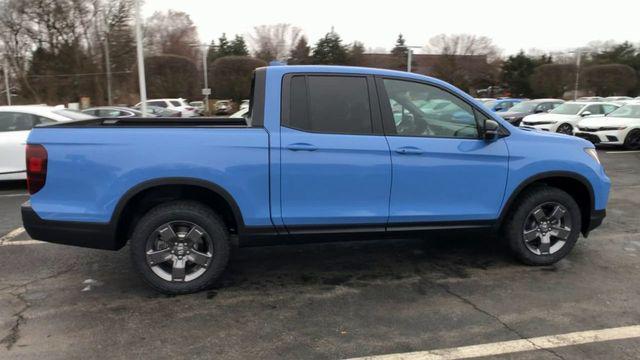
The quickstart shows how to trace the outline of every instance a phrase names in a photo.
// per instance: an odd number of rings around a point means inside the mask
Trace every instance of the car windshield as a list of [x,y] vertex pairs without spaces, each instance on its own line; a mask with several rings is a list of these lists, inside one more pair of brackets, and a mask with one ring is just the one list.
[[640,105],[627,105],[622,107],[621,107],[612,112],[607,115],[609,117],[615,117],[636,118],[640,118]]
[[97,117],[91,115],[74,110],[66,109],[61,109],[57,110],[51,111],[56,114],[67,118],[71,120],[84,120],[93,119]]
[[570,103],[566,103],[559,106],[550,112],[550,113],[554,114],[569,115],[577,115],[580,111],[585,105],[583,104]]
[[538,103],[529,101],[524,101],[526,102],[522,102],[518,103],[512,107],[509,111],[514,112],[532,112],[535,107],[536,107]]

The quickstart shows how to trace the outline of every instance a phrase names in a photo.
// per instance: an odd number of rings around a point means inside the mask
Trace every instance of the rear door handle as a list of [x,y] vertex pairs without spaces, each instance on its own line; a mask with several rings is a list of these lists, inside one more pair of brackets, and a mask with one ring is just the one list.
[[395,149],[396,153],[404,155],[418,155],[423,154],[424,151],[416,147],[410,146],[404,146],[406,147],[402,147]]
[[288,150],[295,151],[313,151],[317,150],[317,147],[311,144],[307,143],[293,143],[295,144],[291,144],[286,147]]

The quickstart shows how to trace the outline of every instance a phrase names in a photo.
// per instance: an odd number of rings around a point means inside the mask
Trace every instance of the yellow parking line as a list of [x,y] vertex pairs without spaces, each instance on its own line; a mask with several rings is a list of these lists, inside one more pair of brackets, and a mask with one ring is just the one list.
[[607,341],[627,339],[640,337],[640,325],[634,325],[632,326],[621,327],[598,330],[593,330],[516,340],[435,350],[416,352],[371,356],[358,358],[353,360],[439,360],[465,359],[477,357],[493,356],[521,352],[550,349],[569,346]]

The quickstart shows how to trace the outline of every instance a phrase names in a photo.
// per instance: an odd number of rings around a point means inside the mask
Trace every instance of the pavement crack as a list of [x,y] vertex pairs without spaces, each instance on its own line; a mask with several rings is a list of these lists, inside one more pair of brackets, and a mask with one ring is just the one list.
[[493,319],[502,325],[506,329],[517,336],[522,340],[529,342],[532,346],[540,350],[545,351],[558,358],[562,360],[566,359],[552,349],[545,348],[538,345],[529,339],[517,330],[505,322],[498,316],[491,313],[483,309],[473,302],[467,298],[460,294],[455,292],[448,286],[444,284],[436,283],[436,285],[443,289],[445,292],[461,301],[470,306],[475,310]]
[[9,334],[8,334],[0,340],[0,345],[4,345],[7,350],[11,350],[13,346],[17,343],[20,338],[20,332],[21,328],[27,322],[26,318],[24,314],[30,307],[29,302],[22,297],[23,293],[18,294],[11,292],[10,294],[14,296],[20,301],[24,304],[21,309],[12,316],[16,319],[14,324],[9,331]]

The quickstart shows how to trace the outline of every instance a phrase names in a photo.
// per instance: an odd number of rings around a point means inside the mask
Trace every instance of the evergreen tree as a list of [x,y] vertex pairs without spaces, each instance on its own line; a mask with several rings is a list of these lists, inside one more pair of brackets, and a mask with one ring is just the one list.
[[230,51],[230,55],[239,56],[246,56],[250,53],[249,52],[244,39],[243,37],[239,35],[235,35],[235,39],[230,42],[229,47]]
[[221,37],[218,40],[218,44],[217,51],[218,57],[222,57],[231,55],[231,47],[225,33],[223,33]]
[[332,30],[317,42],[312,54],[312,59],[314,64],[341,65],[347,64],[348,60],[348,52],[346,47],[342,44],[342,40],[339,35]]
[[399,34],[394,47],[391,52],[394,58],[394,64],[396,68],[402,69],[407,67],[408,48],[406,47],[405,40],[402,34]]
[[219,57],[218,52],[216,48],[215,40],[212,40],[209,46],[207,56],[207,61],[210,65],[211,64]]
[[365,48],[363,43],[358,41],[355,41],[349,50],[349,64],[355,66],[360,66],[364,65],[364,56]]
[[290,55],[288,62],[289,64],[296,65],[311,64],[312,62],[310,54],[311,50],[306,38],[303,35],[297,43],[295,47],[291,50]]

